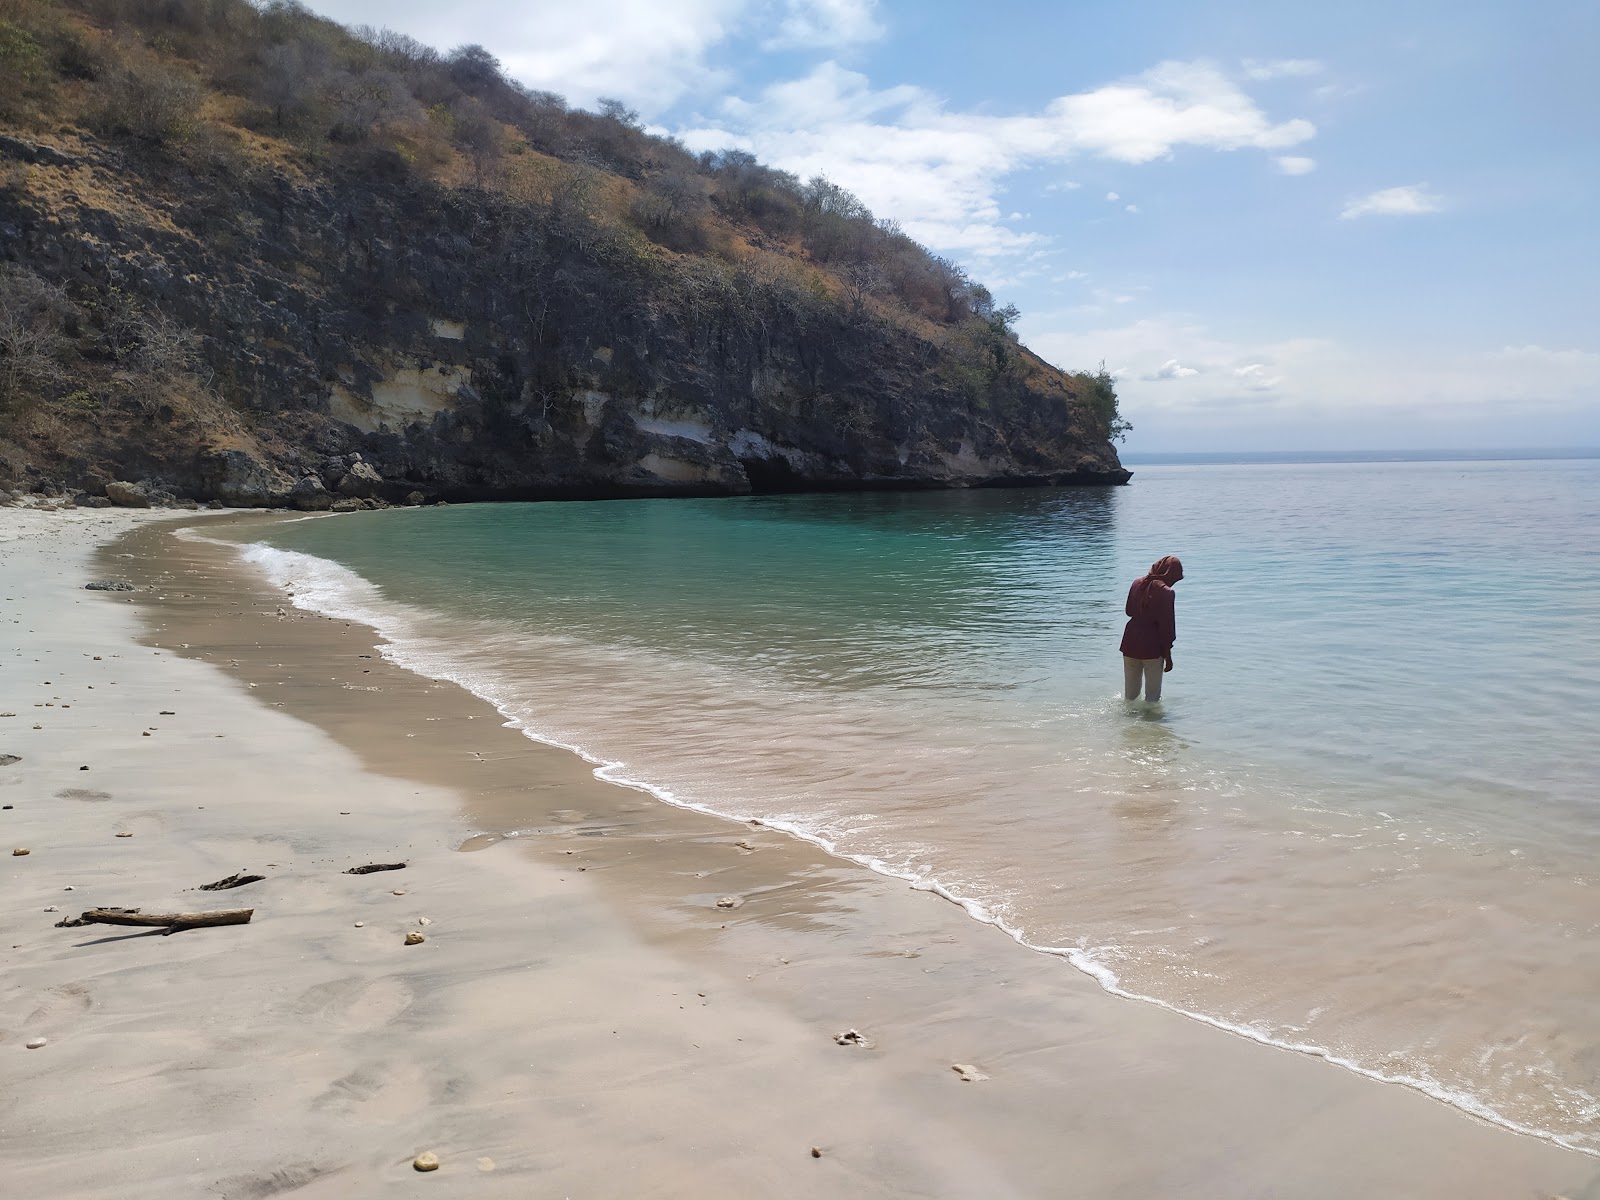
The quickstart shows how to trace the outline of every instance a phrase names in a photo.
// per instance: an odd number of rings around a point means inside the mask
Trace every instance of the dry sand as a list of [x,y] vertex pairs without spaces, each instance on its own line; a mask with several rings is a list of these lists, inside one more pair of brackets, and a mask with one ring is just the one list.
[[[1486,1197],[1600,1196],[1598,1161],[1484,1124],[1422,1096],[1107,995],[1059,961],[1029,953],[945,903],[765,830],[713,821],[594,780],[578,759],[520,737],[474,696],[388,666],[366,629],[299,613],[219,548],[177,540],[163,521],[97,551],[132,515],[0,509],[0,713],[0,752],[22,760],[0,768],[0,911],[5,926],[0,1006],[0,1195],[24,1197],[361,1197],[407,1193],[467,1197]],[[53,924],[92,905],[256,908],[251,925],[175,933]],[[133,595],[84,592],[84,581],[114,573],[141,586]],[[240,869],[268,877],[230,892],[193,889]],[[403,859],[407,869],[352,877],[346,867]],[[437,1152],[442,1167],[424,1176],[410,1165],[420,1151]],[[872,1044],[840,1047],[833,1035],[852,1027]],[[957,1062],[989,1077],[963,1082]]]

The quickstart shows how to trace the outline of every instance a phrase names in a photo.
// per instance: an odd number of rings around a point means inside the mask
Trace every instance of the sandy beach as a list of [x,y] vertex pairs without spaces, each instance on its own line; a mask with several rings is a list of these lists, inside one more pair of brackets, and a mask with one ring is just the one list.
[[[1028,952],[951,905],[764,828],[716,821],[594,779],[581,759],[524,738],[473,695],[387,664],[366,628],[303,613],[219,545],[177,537],[179,525],[240,527],[281,517],[0,508],[0,757],[2,911],[0,1178],[16,1197],[364,1197],[398,1193],[496,1197],[1600,1197],[1600,1160],[1489,1125],[1419,1094],[1108,995],[1058,960]],[[54,924],[102,904],[156,911],[254,907],[250,924],[179,932]],[[240,870],[266,878],[230,891],[197,889]],[[127,579],[134,592],[88,592],[87,581]],[[351,876],[349,867],[397,861],[405,869]],[[412,1168],[420,1152],[438,1155],[437,1172]]]

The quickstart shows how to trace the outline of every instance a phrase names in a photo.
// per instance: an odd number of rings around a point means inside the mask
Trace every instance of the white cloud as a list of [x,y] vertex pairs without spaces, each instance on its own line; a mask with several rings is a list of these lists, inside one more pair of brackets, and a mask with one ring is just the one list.
[[1061,191],[1071,191],[1080,189],[1082,184],[1076,181],[1066,180],[1052,183],[1045,186],[1044,191],[1050,193]]
[[717,121],[679,132],[692,149],[743,148],[803,177],[821,172],[855,192],[879,214],[897,218],[913,236],[940,249],[982,259],[1035,247],[1040,237],[1004,227],[999,199],[1003,179],[1022,168],[1094,156],[1132,164],[1145,163],[1187,148],[1282,150],[1313,137],[1315,127],[1300,118],[1275,123],[1230,79],[1210,64],[1167,62],[1126,81],[1056,98],[1037,112],[1007,116],[952,111],[928,89],[905,85],[875,91],[866,77],[828,61],[803,78],[770,86],[755,98],[726,100]]
[[1104,198],[1109,202],[1115,202],[1120,199],[1120,195],[1115,191],[1109,191]]
[[1440,212],[1443,205],[1443,198],[1429,190],[1427,184],[1416,184],[1383,189],[1349,201],[1340,214],[1341,219],[1355,219],[1371,215],[1418,215]]
[[559,0],[449,0],[310,0],[314,10],[343,23],[393,27],[441,50],[476,41],[498,56],[509,75],[533,87],[559,92],[576,105],[591,106],[598,96],[616,96],[653,114],[687,95],[728,81],[707,63],[707,51],[733,34],[745,18],[749,0],[675,0],[669,5],[656,0],[586,0],[581,5]]
[[1336,431],[1349,445],[1409,444],[1413,445],[1556,444],[1561,436],[1539,430],[1600,430],[1600,352],[1522,344],[1473,351],[1423,347],[1364,350],[1326,338],[1300,337],[1259,342],[1232,339],[1178,316],[1083,328],[1073,312],[1024,316],[1021,329],[1028,344],[1049,361],[1074,369],[1103,360],[1120,364],[1123,407],[1146,446],[1164,441],[1176,450],[1199,439],[1211,444],[1303,449],[1317,440],[1319,430]]
[[1125,206],[1125,211],[1131,214],[1138,214],[1141,210],[1136,204],[1129,204]]
[[877,18],[877,0],[787,0],[785,16],[776,35],[763,43],[763,48],[769,50],[801,48],[837,48],[869,42],[882,37],[886,31]]
[[1315,170],[1317,164],[1315,159],[1303,156],[1280,156],[1274,159],[1279,169],[1283,174],[1293,176],[1305,175]]
[[1318,74],[1324,69],[1323,64],[1316,60],[1308,59],[1256,60],[1246,58],[1242,65],[1246,76],[1252,80],[1263,81],[1287,77],[1303,77]]

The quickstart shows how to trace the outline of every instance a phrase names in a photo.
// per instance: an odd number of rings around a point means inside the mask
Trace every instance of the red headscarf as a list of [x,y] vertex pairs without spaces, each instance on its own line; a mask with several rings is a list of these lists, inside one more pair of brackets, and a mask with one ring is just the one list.
[[1161,558],[1153,564],[1148,574],[1136,580],[1134,586],[1135,608],[1142,613],[1148,610],[1150,597],[1153,593],[1153,585],[1170,586],[1183,579],[1183,568],[1181,562],[1177,557],[1168,555]]

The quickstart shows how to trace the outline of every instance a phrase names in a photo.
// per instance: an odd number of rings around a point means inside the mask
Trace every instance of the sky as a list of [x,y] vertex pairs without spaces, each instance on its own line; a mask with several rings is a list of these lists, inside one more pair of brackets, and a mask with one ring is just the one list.
[[1347,0],[1316,5],[1240,0],[589,0],[310,0],[309,7],[344,23],[388,26],[443,49],[475,41],[499,57],[510,76],[589,108],[602,96],[626,100],[650,126],[699,150],[738,147],[804,177],[822,172],[1021,309],[1022,340],[1058,367],[1111,369],[1132,428],[1125,448],[1145,452],[1600,446],[1600,70],[1600,5],[1591,0]]

